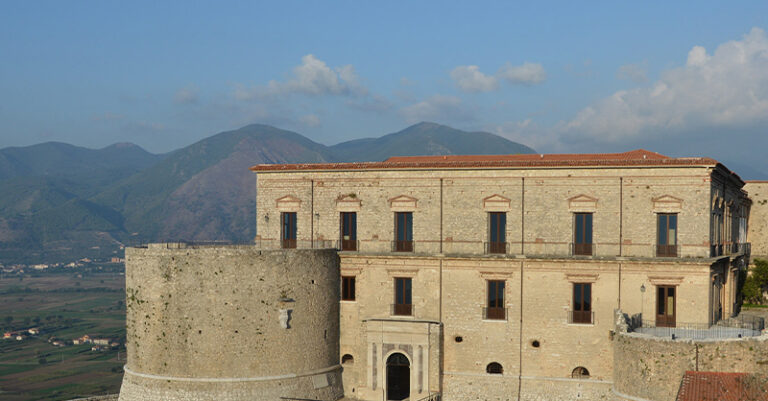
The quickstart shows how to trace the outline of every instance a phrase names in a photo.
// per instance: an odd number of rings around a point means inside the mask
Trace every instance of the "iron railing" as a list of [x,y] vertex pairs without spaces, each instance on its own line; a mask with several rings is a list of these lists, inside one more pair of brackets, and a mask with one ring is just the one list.
[[414,252],[414,241],[413,241],[394,240],[396,241],[392,241],[392,252]]
[[341,251],[359,251],[359,241],[357,240],[339,240],[336,244],[336,249],[340,250]]
[[635,322],[632,331],[639,333],[646,334],[658,337],[668,337],[672,339],[703,339],[736,338],[760,336],[765,327],[765,322],[763,318],[755,317],[736,317],[719,321],[713,325],[706,323],[675,322],[673,327],[667,327],[656,324],[657,322],[644,320]]
[[578,311],[570,310],[567,314],[567,320],[568,324],[594,324],[595,320],[593,311]]
[[595,249],[595,244],[591,243],[570,243],[570,256],[593,256]]
[[508,317],[507,310],[509,308],[502,307],[483,307],[482,316],[484,320],[507,320],[507,315]]
[[484,242],[484,249],[485,254],[508,254],[509,245],[507,242]]
[[391,304],[391,315],[396,316],[413,316],[413,304]]
[[680,257],[680,247],[677,245],[672,245],[658,244],[654,246],[656,251],[654,252],[657,257]]
[[441,394],[438,392],[430,392],[428,393],[430,394],[423,398],[416,400],[419,401],[441,401]]

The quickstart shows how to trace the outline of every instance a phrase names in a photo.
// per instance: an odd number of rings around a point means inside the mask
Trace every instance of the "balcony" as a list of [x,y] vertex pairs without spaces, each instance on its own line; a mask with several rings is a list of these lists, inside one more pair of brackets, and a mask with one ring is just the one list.
[[655,253],[656,257],[680,257],[679,252],[681,248],[676,245],[657,244],[655,247]]
[[501,307],[484,307],[482,312],[482,316],[483,320],[496,320],[507,321],[507,308]]
[[299,240],[293,239],[289,240],[269,239],[256,239],[252,244],[262,249],[338,249],[335,241],[327,240]]
[[567,324],[587,324],[589,325],[594,324],[594,311],[576,311],[570,310],[572,311],[568,311],[567,320]]
[[734,338],[753,337],[760,336],[765,326],[765,322],[763,318],[755,317],[737,317],[719,321],[713,325],[706,323],[691,323],[681,322],[673,323],[673,327],[668,327],[658,322],[641,320],[634,321],[630,329],[635,332],[656,337],[667,337],[673,339],[713,339]]
[[391,304],[391,315],[396,316],[413,316],[413,304]]
[[410,241],[394,240],[396,241],[392,241],[392,252],[414,252],[414,241]]
[[341,250],[342,251],[350,251],[354,252],[359,250],[359,241],[357,240],[339,240],[341,241],[337,241],[337,249]]
[[571,243],[570,246],[571,251],[570,254],[572,256],[593,256],[594,252],[595,244],[591,243]]
[[486,254],[507,254],[510,245],[506,242],[484,242],[484,248]]

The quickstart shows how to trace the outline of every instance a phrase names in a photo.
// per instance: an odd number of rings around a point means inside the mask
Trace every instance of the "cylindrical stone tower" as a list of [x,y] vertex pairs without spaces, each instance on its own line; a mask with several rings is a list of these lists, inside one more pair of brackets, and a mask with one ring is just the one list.
[[327,400],[336,400],[343,395],[339,354],[339,258],[334,250],[261,250],[253,246],[195,246],[179,244],[151,244],[146,248],[126,248],[127,336],[128,360],[119,397],[120,401],[149,400],[278,400],[282,397]]

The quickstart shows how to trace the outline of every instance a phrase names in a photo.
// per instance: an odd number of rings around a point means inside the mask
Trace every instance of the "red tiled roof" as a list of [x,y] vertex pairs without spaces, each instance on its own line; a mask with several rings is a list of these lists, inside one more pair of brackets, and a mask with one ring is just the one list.
[[764,401],[768,400],[768,386],[766,386],[765,379],[743,373],[703,372],[687,371],[683,377],[676,401],[736,401],[745,400]]
[[645,150],[640,149],[622,153],[586,154],[527,154],[505,155],[458,155],[436,156],[412,156],[392,157],[382,162],[322,163],[288,164],[261,164],[250,167],[252,171],[302,171],[327,170],[395,169],[422,168],[483,168],[528,167],[628,166],[696,165],[715,166],[719,164],[716,160],[704,157],[694,158],[673,158]]

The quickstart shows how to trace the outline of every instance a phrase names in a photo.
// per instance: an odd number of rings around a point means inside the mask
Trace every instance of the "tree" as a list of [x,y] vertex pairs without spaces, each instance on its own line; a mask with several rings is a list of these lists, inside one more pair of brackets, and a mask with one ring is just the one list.
[[761,259],[755,259],[754,263],[755,265],[750,274],[745,280],[743,289],[742,289],[744,298],[748,303],[761,304],[763,301],[763,293],[768,287],[768,261]]

